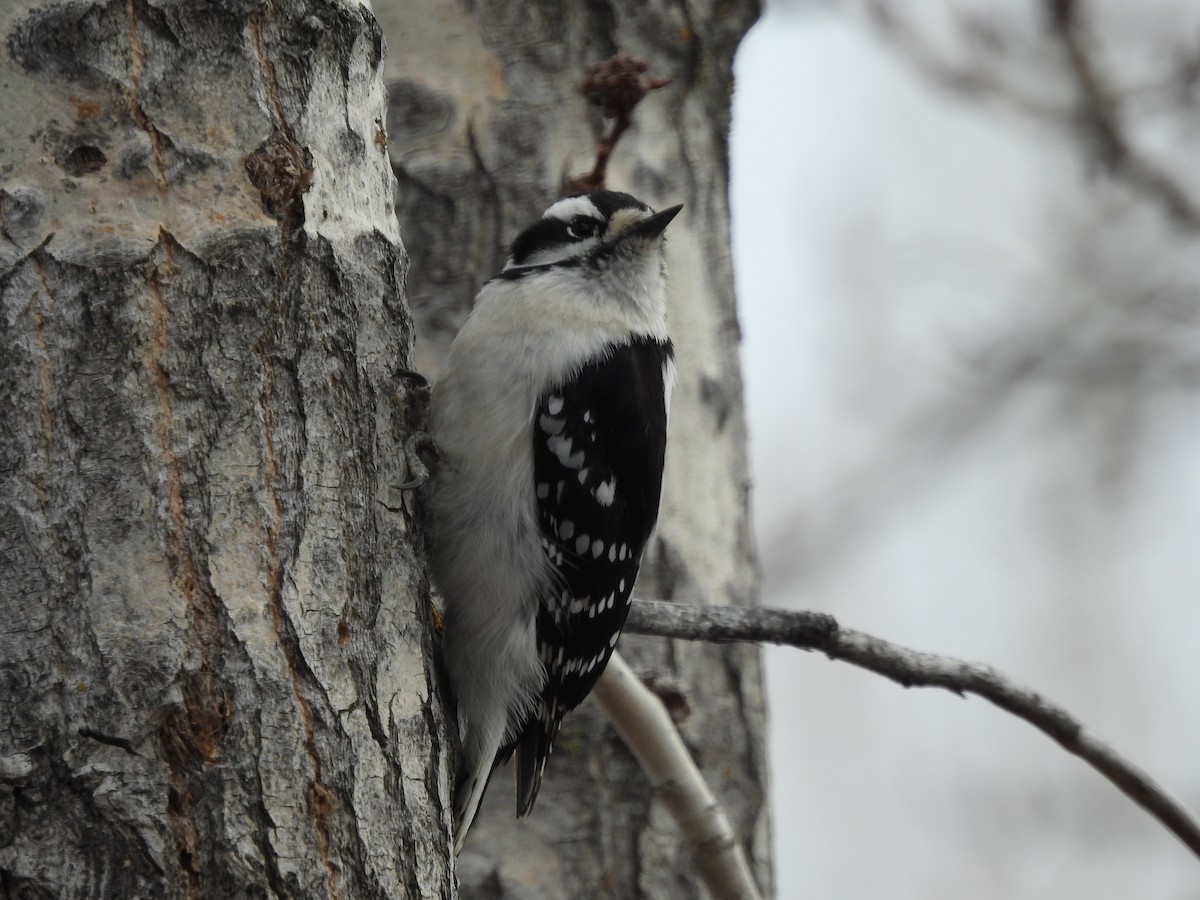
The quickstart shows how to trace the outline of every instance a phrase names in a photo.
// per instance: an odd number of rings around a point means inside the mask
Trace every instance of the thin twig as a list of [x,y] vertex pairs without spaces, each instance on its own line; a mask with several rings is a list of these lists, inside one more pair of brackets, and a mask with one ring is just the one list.
[[596,149],[596,160],[591,172],[567,179],[567,189],[572,192],[586,192],[604,188],[609,160],[619,140],[632,123],[633,111],[647,93],[671,85],[671,79],[653,79],[645,76],[651,67],[650,63],[627,54],[618,54],[588,69],[580,86],[581,93],[599,110],[604,118],[613,120],[612,130],[598,141]]
[[1193,229],[1200,227],[1200,212],[1181,186],[1173,181],[1169,175],[1136,150],[1125,131],[1118,97],[1106,84],[1103,75],[1094,62],[1077,0],[1046,0],[1054,34],[1062,45],[1081,96],[1081,117],[1097,143],[1100,161],[1114,176],[1122,178],[1157,200],[1178,224]]
[[893,46],[928,79],[962,96],[991,103],[1040,121],[1059,123],[1070,112],[1061,104],[1004,80],[994,66],[987,67],[976,57],[960,62],[938,53],[931,44],[898,10],[897,5],[889,0],[864,0],[864,9],[870,20],[885,40]]
[[1128,134],[1122,107],[1122,97],[1129,94],[1111,85],[1095,61],[1079,0],[1044,0],[1052,38],[1062,47],[1067,75],[1073,80],[1078,100],[1071,106],[1063,106],[1020,91],[980,63],[957,63],[940,57],[923,37],[885,0],[865,0],[865,9],[880,33],[928,77],[945,87],[958,93],[1000,102],[1037,120],[1080,127],[1094,144],[1096,161],[1115,179],[1123,182],[1160,206],[1180,228],[1190,231],[1200,230],[1200,206],[1169,171],[1140,150]]
[[906,687],[940,687],[960,695],[971,692],[1033,725],[1070,752],[1088,763],[1183,842],[1196,856],[1200,857],[1200,825],[1190,812],[1163,787],[1093,734],[1067,711],[1028,688],[1018,685],[991,667],[939,655],[915,651],[857,631],[840,627],[830,615],[762,608],[700,607],[641,599],[632,606],[625,628],[627,632],[692,640],[769,642],[822,652],[832,659],[847,662],[881,675]]
[[710,894],[719,900],[759,900],[760,896],[745,856],[728,820],[693,761],[661,700],[637,678],[618,653],[614,653],[593,692],[677,824],[691,850],[697,870]]

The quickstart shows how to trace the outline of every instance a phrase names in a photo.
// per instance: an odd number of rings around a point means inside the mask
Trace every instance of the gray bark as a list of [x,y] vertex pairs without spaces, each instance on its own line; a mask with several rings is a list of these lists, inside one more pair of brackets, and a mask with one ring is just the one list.
[[[391,48],[388,65],[390,146],[400,184],[400,218],[413,263],[409,295],[420,326],[418,366],[429,374],[468,312],[479,285],[503,266],[507,242],[560,194],[566,176],[590,171],[600,122],[576,89],[585,69],[621,50],[653,63],[651,75],[675,80],[643,101],[610,164],[607,185],[659,206],[687,204],[667,235],[672,299],[671,328],[678,350],[680,381],[674,397],[662,519],[638,588],[642,596],[695,598],[732,605],[754,603],[757,585],[749,528],[746,442],[729,240],[727,144],[734,49],[758,13],[757,3],[680,2],[516,3],[495,0],[467,4],[398,0],[375,4]],[[567,719],[532,818],[515,825],[509,774],[498,773],[458,864],[464,897],[696,897],[703,893],[668,819],[631,757],[590,701]],[[636,671],[651,679],[679,713],[684,736],[746,845],[765,894],[771,887],[762,687],[758,649],[744,646],[705,646],[626,636],[619,647]]]
[[410,363],[412,327],[402,299],[406,259],[398,234],[383,132],[382,36],[371,14],[354,2],[287,0],[263,5],[134,0],[58,3],[18,0],[0,10],[0,305],[0,897],[432,897],[453,895],[447,845],[450,747],[433,671],[425,570],[408,503],[391,487],[407,479],[402,447],[420,412],[397,371]]

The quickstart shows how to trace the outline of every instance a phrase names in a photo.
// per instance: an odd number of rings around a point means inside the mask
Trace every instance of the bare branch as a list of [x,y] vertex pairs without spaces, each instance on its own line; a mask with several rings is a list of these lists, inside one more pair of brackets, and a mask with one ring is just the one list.
[[713,897],[723,900],[758,900],[760,895],[752,877],[746,858],[728,820],[694,763],[662,702],[637,678],[619,654],[614,653],[593,692],[619,734],[636,758],[683,834],[705,885]]
[[881,675],[906,687],[940,687],[960,695],[975,694],[1029,723],[1093,767],[1182,841],[1194,854],[1200,857],[1200,825],[1188,810],[1164,788],[1088,730],[1068,712],[1030,689],[1017,684],[990,667],[929,653],[918,652],[839,625],[833,617],[818,613],[759,608],[699,607],[642,599],[632,606],[625,628],[626,632],[691,640],[772,642],[822,652],[832,659],[847,662]]
[[926,77],[949,90],[969,98],[992,103],[1039,120],[1059,123],[1068,112],[1061,104],[1037,95],[1006,81],[994,67],[984,68],[975,57],[968,63],[956,61],[934,51],[927,40],[914,29],[896,10],[895,5],[887,0],[864,0],[863,9],[884,38],[894,46]]
[[1067,71],[1079,98],[1073,106],[1049,102],[1004,80],[994,66],[987,66],[975,59],[967,63],[952,61],[936,53],[930,45],[886,0],[864,0],[864,8],[878,31],[928,77],[948,89],[966,96],[997,102],[1037,120],[1079,126],[1095,144],[1097,160],[1112,177],[1125,183],[1157,203],[1179,227],[1189,230],[1200,229],[1200,207],[1170,173],[1146,157],[1129,137],[1122,112],[1122,91],[1108,83],[1095,62],[1080,8],[1081,0],[1044,0],[1052,36],[1064,50]]
[[1082,119],[1097,143],[1100,160],[1113,176],[1124,179],[1155,199],[1179,225],[1193,229],[1200,228],[1200,211],[1180,186],[1163,171],[1141,155],[1131,143],[1122,123],[1119,98],[1106,85],[1102,74],[1093,60],[1076,0],[1047,0],[1054,33],[1064,48],[1069,66],[1080,91]]

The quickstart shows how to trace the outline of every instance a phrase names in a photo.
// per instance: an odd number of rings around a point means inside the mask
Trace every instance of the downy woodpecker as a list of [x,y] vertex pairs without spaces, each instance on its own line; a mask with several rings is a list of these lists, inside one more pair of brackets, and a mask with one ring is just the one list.
[[451,348],[432,394],[431,433],[444,455],[430,490],[430,543],[436,583],[444,599],[444,659],[456,698],[463,753],[455,796],[455,850],[460,850],[494,768],[515,753],[517,815],[531,811],[563,716],[585,698],[604,669],[625,621],[644,549],[657,519],[674,363],[666,326],[667,299],[663,231],[682,207],[656,212],[626,193],[598,191],[558,201],[515,239],[505,269],[484,285]]

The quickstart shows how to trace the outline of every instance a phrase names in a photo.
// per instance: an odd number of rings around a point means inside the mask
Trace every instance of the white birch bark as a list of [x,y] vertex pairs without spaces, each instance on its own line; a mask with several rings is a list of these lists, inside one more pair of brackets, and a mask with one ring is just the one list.
[[404,481],[403,439],[421,421],[396,371],[409,365],[412,330],[402,294],[407,261],[392,210],[393,186],[383,134],[382,36],[370,12],[355,2],[15,2],[0,8],[0,686],[0,894],[16,897],[451,897],[447,842],[449,743],[431,664],[427,585],[408,504],[390,486]]

